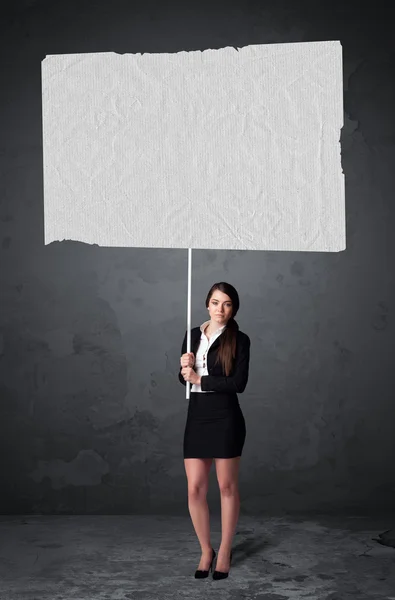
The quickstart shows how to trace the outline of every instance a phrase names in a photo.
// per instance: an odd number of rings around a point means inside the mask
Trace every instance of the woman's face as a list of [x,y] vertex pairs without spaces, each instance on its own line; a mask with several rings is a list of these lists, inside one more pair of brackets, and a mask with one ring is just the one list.
[[212,295],[209,302],[208,308],[210,317],[213,323],[215,323],[220,327],[225,325],[232,315],[232,311],[233,307],[231,299],[229,296],[219,290],[215,290]]

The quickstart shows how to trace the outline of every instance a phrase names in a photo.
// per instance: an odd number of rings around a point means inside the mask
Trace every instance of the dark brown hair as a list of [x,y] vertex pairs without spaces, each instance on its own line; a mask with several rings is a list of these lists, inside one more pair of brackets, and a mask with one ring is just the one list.
[[238,312],[239,306],[239,297],[237,291],[231,284],[224,282],[217,282],[211,287],[206,298],[206,307],[208,307],[211,297],[216,289],[229,296],[232,302],[232,315],[228,321],[224,331],[223,332],[220,337],[220,343],[215,364],[221,361],[226,377],[230,374],[236,353],[237,330],[239,330],[239,326],[234,318]]

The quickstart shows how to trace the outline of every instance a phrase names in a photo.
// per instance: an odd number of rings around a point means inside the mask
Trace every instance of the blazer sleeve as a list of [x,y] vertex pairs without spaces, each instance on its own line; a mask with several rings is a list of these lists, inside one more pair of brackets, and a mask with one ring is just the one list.
[[[186,353],[187,343],[187,330],[185,333],[184,339],[182,344],[181,355],[185,353]],[[184,379],[184,378],[181,373],[182,367],[180,366],[178,377],[179,377],[179,381],[186,387],[187,382]]]
[[243,393],[248,381],[250,353],[250,338],[245,334],[238,344],[236,350],[235,363],[233,371],[233,375],[228,377],[224,376],[219,376],[205,375],[201,377],[201,391],[213,391],[227,393]]

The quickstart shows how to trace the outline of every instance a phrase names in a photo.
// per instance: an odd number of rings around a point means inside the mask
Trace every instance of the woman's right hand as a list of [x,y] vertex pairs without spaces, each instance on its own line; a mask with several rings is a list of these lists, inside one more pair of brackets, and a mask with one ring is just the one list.
[[193,367],[195,363],[195,359],[194,354],[193,352],[189,353],[185,353],[181,356],[180,361],[181,367]]

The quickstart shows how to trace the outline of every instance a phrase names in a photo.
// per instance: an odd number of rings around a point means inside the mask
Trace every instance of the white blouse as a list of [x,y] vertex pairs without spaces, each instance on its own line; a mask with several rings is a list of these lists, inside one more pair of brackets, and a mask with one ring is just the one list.
[[[215,340],[219,337],[226,327],[226,324],[218,329],[211,335],[209,340],[204,332],[205,327],[210,323],[210,319],[200,326],[201,333],[200,342],[198,348],[196,352],[194,369],[198,376],[210,375],[207,368],[207,354],[209,349]],[[192,384],[190,390],[192,392],[202,392],[201,385],[196,384]],[[205,367],[203,367],[204,362],[203,359],[204,354],[206,356]],[[203,392],[204,393],[210,393],[208,392]]]

